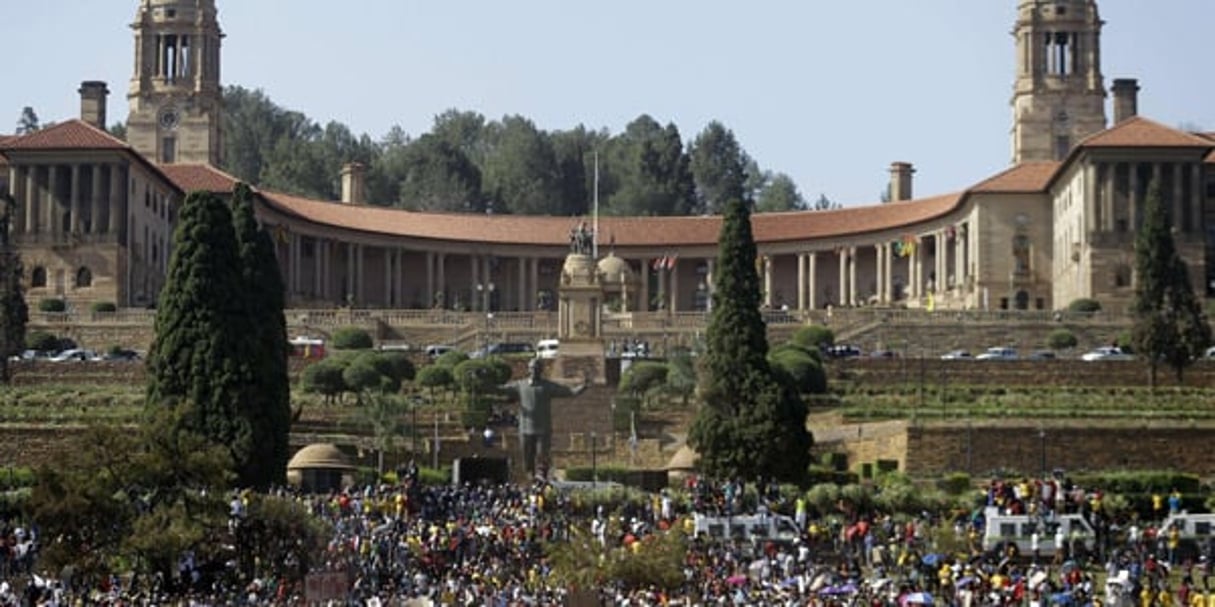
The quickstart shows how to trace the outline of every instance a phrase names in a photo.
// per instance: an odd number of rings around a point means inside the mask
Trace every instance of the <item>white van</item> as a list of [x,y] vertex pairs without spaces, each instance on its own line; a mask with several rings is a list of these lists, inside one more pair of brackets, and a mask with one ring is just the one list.
[[537,342],[535,350],[537,358],[546,359],[552,359],[557,357],[559,345],[559,340],[555,339],[544,339]]
[[732,516],[714,516],[697,513],[694,517],[694,534],[698,537],[702,535],[714,540],[739,539],[766,541],[792,542],[802,537],[802,531],[791,517],[778,514],[756,514]]
[[1178,527],[1180,540],[1178,562],[1185,560],[1195,560],[1215,542],[1215,514],[1206,513],[1202,514],[1193,514],[1184,511],[1169,515],[1161,526],[1159,533],[1167,538],[1171,528]]
[[1010,543],[1015,544],[1019,553],[1028,556],[1033,554],[1032,537],[1036,529],[1039,537],[1038,545],[1039,555],[1046,556],[1054,555],[1056,550],[1055,539],[1057,532],[1061,531],[1065,540],[1070,542],[1074,536],[1078,536],[1087,551],[1094,547],[1095,532],[1086,519],[1080,514],[1066,514],[1045,518],[1036,516],[1000,514],[998,508],[988,507],[985,510],[985,530],[982,547],[984,551],[990,551]]

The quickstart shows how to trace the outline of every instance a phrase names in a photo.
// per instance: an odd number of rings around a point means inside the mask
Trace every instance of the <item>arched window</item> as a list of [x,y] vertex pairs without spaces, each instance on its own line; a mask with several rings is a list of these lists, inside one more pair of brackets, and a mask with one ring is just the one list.
[[1030,297],[1026,291],[1022,290],[1016,293],[1015,298],[1015,308],[1018,310],[1028,310]]
[[77,270],[76,277],[76,288],[84,288],[91,287],[93,278],[90,270],[86,267],[82,267]]
[[30,288],[45,288],[47,285],[47,273],[45,268],[40,266],[36,266],[31,270],[30,283]]

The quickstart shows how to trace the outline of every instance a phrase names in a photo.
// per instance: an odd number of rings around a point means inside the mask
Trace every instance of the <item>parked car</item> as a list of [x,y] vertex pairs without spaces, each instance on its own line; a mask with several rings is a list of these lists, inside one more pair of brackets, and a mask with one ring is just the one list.
[[447,352],[455,350],[454,346],[439,344],[434,344],[426,346],[425,351],[427,357],[432,360],[437,359]]
[[113,361],[134,362],[140,360],[140,354],[134,350],[126,349],[118,349],[107,352],[102,358],[107,361]]
[[1039,350],[1032,353],[1027,357],[1029,360],[1040,361],[1056,360],[1057,356],[1055,352],[1050,350]]
[[976,360],[1018,360],[1018,355],[1016,349],[1005,347],[991,347],[984,352],[976,356]]
[[1125,360],[1133,360],[1134,356],[1115,346],[1104,346],[1095,349],[1082,355],[1081,359],[1085,361]]
[[958,350],[953,350],[944,354],[939,358],[942,360],[972,360],[973,358],[969,351],[960,349]]
[[851,345],[835,345],[825,348],[824,355],[830,358],[836,358],[840,359],[849,358],[854,358],[862,356],[862,351],[858,347]]
[[538,358],[547,359],[557,358],[559,346],[559,340],[555,339],[544,339],[539,341],[538,340],[535,350]]
[[490,356],[500,356],[516,354],[534,354],[534,348],[531,343],[519,342],[506,342],[504,343],[493,343],[486,346],[473,352],[469,357],[475,359]]
[[69,349],[61,352],[48,359],[53,362],[88,362],[101,360],[101,358],[95,351],[84,349]]
[[870,353],[870,358],[882,358],[891,359],[899,357],[898,353],[892,350],[875,350]]

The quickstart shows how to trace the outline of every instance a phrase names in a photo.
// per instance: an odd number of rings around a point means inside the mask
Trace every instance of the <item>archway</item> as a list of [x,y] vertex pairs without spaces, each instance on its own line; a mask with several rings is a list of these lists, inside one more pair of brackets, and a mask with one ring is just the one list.
[[1029,307],[1030,297],[1027,291],[1021,290],[1016,293],[1015,298],[1015,309],[1020,310],[1028,310]]

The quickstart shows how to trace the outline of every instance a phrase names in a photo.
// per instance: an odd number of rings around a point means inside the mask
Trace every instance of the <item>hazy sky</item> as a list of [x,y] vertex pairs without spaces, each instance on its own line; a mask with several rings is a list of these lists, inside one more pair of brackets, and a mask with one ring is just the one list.
[[[224,41],[223,83],[263,89],[277,104],[303,112],[322,123],[333,119],[378,139],[396,123],[413,136],[428,131],[434,116],[450,108],[477,111],[491,118],[520,113],[548,131],[582,125],[618,132],[642,112],[677,125],[688,142],[713,118],[723,122],[764,169],[791,174],[808,200],[822,193],[846,205],[874,203],[887,182],[890,161],[915,163],[917,197],[963,189],[1008,166],[1015,0],[619,0],[594,2],[575,0],[218,0]],[[23,106],[33,106],[45,122],[77,116],[80,80],[101,79],[111,83],[110,121],[124,120],[133,59],[132,21],[138,0],[0,0],[7,14],[5,84],[0,90],[0,132],[12,132]],[[1213,0],[1102,0],[1104,76],[1138,78],[1141,82],[1140,113],[1169,125],[1189,124],[1215,130],[1215,78],[1211,78],[1209,32],[1215,18]]]

